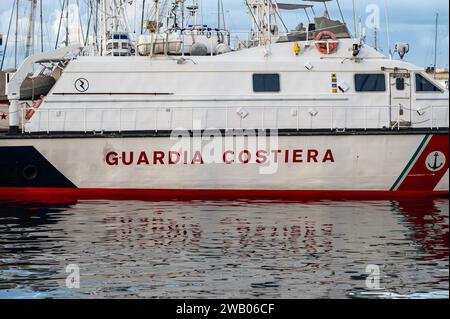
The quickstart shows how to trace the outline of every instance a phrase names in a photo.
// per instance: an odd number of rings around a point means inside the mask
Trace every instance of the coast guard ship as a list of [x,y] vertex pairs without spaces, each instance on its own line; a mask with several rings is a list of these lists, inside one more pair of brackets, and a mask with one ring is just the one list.
[[[343,22],[331,20],[327,13],[292,31],[287,29],[282,19],[282,10],[312,10],[312,4],[284,4],[269,0],[244,1],[253,25],[247,40],[233,44],[234,38],[221,18],[215,29],[198,23],[196,2],[189,6],[186,1],[154,1],[154,19],[145,23],[147,34],[134,39],[126,31],[126,23],[108,24],[123,10],[104,0],[102,4],[102,37],[92,45],[75,45],[28,57],[17,71],[10,75],[6,88],[9,102],[9,132],[0,136],[0,198],[52,198],[56,196],[73,196],[85,198],[127,197],[184,198],[236,198],[391,197],[447,195],[449,190],[449,91],[428,75],[423,68],[404,61],[409,45],[397,44],[400,59],[387,58],[368,44],[362,27],[352,36]],[[20,107],[20,85],[36,65],[59,71],[60,75],[51,90],[31,107]]]

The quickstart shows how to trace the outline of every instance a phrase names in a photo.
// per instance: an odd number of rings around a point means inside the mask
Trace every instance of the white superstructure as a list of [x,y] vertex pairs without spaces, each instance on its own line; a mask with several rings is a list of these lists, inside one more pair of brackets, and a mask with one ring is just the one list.
[[[160,56],[151,60],[147,57],[80,57],[69,63],[61,77],[33,117],[24,127],[25,132],[57,131],[62,132],[122,131],[149,131],[183,129],[193,130],[195,123],[200,123],[198,129],[216,128],[221,129],[243,128],[264,129],[372,129],[410,127],[417,128],[438,128],[448,127],[449,115],[447,90],[432,79],[421,68],[406,62],[387,59],[378,52],[363,43],[357,57],[353,56],[352,46],[360,45],[358,39],[340,39],[337,52],[330,55],[318,53],[314,41],[296,43],[301,48],[298,56],[294,52],[294,43],[278,43],[270,46],[269,52],[265,45],[215,56],[185,58],[169,56]],[[81,88],[81,81],[87,84]]]

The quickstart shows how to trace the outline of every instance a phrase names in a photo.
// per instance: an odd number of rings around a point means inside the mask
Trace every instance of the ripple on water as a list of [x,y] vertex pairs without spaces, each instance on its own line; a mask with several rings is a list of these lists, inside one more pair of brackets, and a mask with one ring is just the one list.
[[[240,201],[228,202],[201,202],[83,201],[60,205],[0,203],[0,298],[138,298],[338,298],[380,298],[401,299],[448,298],[448,251],[449,201],[441,199],[407,199],[398,201],[333,202],[329,201],[307,202]],[[80,268],[80,289],[66,288],[66,267],[72,263]],[[366,270],[367,265],[378,265],[380,272],[379,289],[369,290],[366,283],[372,279]]]

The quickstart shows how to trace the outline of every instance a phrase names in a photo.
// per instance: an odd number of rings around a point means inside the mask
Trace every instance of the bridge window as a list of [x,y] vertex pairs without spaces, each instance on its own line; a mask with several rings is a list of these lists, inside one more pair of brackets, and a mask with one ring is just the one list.
[[279,74],[254,74],[253,77],[253,88],[254,92],[280,92],[280,78]]
[[432,83],[430,81],[420,74],[416,74],[415,79],[416,77],[416,92],[442,92],[442,90]]
[[355,74],[355,90],[358,92],[385,92],[386,90],[386,84],[385,75],[383,74]]

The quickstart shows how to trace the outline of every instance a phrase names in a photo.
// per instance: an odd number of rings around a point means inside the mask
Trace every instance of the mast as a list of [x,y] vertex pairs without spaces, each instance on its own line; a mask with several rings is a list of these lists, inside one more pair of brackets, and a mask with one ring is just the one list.
[[340,14],[342,21],[345,25],[346,21],[345,23],[345,17],[344,17],[342,9],[340,5],[339,0],[336,0],[337,4]]
[[387,42],[388,47],[389,57],[391,60],[393,57],[392,55],[391,42],[390,27],[389,23],[388,6],[387,0],[385,0],[385,12],[386,24]]
[[185,1],[181,2],[181,29],[183,29],[184,31],[185,25],[185,7],[184,2]]
[[42,0],[40,0],[40,28],[41,52],[44,52],[43,33],[43,5]]
[[80,0],[78,0],[76,1],[78,13],[78,32],[77,38],[78,36],[78,43],[85,43],[84,36],[83,24],[82,22],[81,11]]
[[10,33],[12,23],[14,14],[15,6],[15,2],[18,0],[14,0],[13,4],[10,18],[8,28],[7,36],[5,42],[5,47],[3,53],[2,60],[0,66],[0,70],[4,69],[3,68],[5,58],[8,45]]
[[17,66],[18,44],[18,36],[19,18],[19,0],[17,0],[16,5],[16,16],[15,35],[15,47],[14,64],[15,68],[17,71]]
[[357,21],[356,4],[356,0],[353,0],[353,12],[354,28],[354,36],[355,38],[358,37],[357,32]]
[[217,0],[217,26],[218,30],[220,30],[221,22],[221,13],[220,0]]
[[90,28],[92,16],[93,10],[92,5],[92,1],[90,0],[89,1],[88,6],[89,4],[88,11],[88,22],[87,27],[86,34],[83,40],[84,41],[84,45],[85,47],[88,43],[89,39]]
[[71,0],[67,0],[66,9],[66,38],[65,42],[66,48],[69,44],[69,1]]
[[439,13],[436,13],[435,30],[435,40],[434,57],[434,75],[436,75],[437,71],[437,58],[438,40],[438,27],[439,17]]
[[61,30],[62,22],[64,11],[65,4],[66,0],[63,0],[61,11],[59,22],[58,30],[56,39],[55,48],[56,49],[57,49],[59,41],[59,38]]
[[141,28],[140,32],[141,36],[143,34],[144,22],[145,12],[145,8],[146,0],[143,0],[142,10],[141,23]]
[[326,1],[324,0],[323,2],[326,14],[326,17],[329,18],[330,18],[329,12],[328,8],[326,4]]
[[95,25],[94,35],[95,47],[96,53],[97,55],[99,51],[98,44],[98,1],[100,0],[94,0],[95,2]]
[[221,10],[222,14],[223,28],[225,31],[227,28],[227,24],[225,16],[225,11],[223,5],[223,0],[220,0]]
[[378,50],[378,29],[376,26],[374,29],[374,48],[377,52]]
[[30,0],[30,12],[28,24],[28,30],[26,44],[26,49],[25,58],[33,54],[34,44],[34,37],[35,21],[35,17],[37,5],[37,0]]
[[100,56],[106,53],[107,30],[107,4],[107,0],[101,0],[101,28],[102,26],[101,35],[101,51]]
[[276,17],[279,18],[284,28],[287,29],[278,11],[278,6],[271,0],[247,0],[246,3],[252,17],[254,26],[253,30],[254,36],[252,41],[256,42],[260,45],[265,46],[269,45],[271,43],[272,35],[272,26],[274,26],[276,22]]

